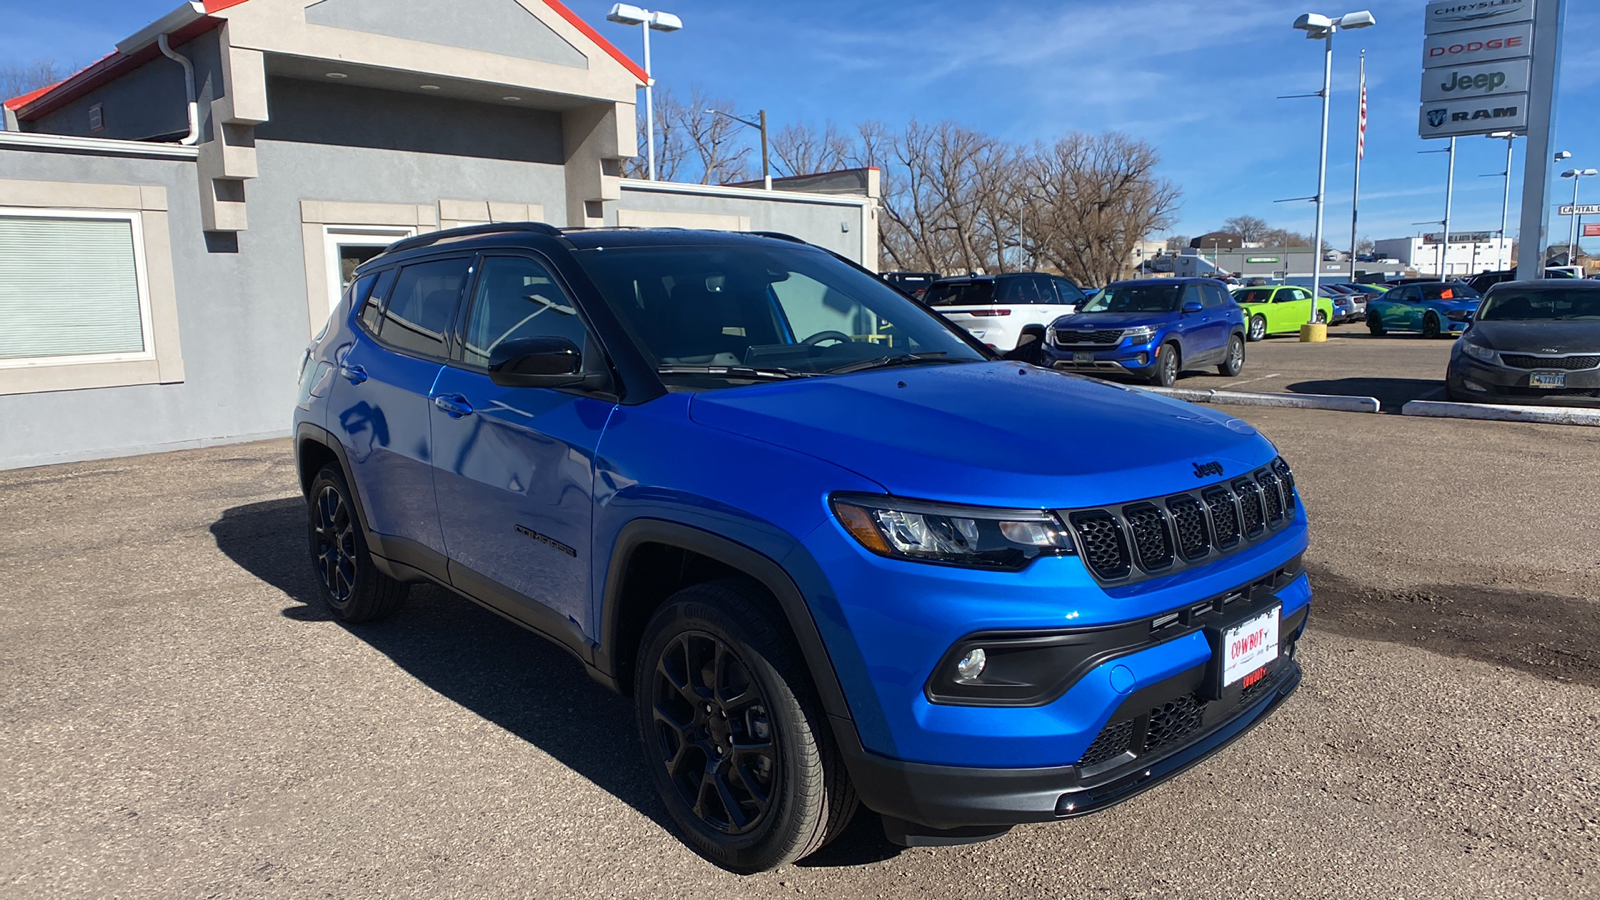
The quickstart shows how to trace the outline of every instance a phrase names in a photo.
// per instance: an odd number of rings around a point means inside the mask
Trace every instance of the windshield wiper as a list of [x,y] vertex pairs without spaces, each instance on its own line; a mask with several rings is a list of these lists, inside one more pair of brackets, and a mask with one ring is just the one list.
[[782,368],[767,368],[738,365],[695,365],[668,364],[658,366],[657,373],[661,375],[707,375],[756,380],[786,380],[797,378],[812,377],[815,373],[800,372]]
[[828,374],[844,374],[881,368],[928,363],[955,363],[969,361],[963,360],[946,359],[948,351],[932,351],[928,352],[897,354],[884,356],[844,365],[826,370]]

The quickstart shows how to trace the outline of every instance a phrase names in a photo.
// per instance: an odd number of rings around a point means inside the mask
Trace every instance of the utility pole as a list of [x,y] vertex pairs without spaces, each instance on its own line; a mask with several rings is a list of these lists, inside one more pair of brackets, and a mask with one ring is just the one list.
[[1365,67],[1365,52],[1363,48],[1360,57],[1360,69],[1357,136],[1352,207],[1352,218],[1349,278],[1353,283],[1356,278],[1356,268],[1359,194],[1360,188],[1361,167],[1364,155],[1364,139],[1367,121],[1367,109]]

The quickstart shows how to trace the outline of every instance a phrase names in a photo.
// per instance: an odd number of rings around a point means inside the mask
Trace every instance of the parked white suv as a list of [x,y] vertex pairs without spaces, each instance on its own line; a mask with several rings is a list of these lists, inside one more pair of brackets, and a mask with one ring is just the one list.
[[991,348],[1004,353],[1017,348],[1030,325],[1037,336],[1042,336],[1045,327],[1057,318],[1075,313],[1087,297],[1072,281],[1063,277],[1036,273],[1009,273],[994,275],[974,275],[940,279],[928,287],[922,299],[924,304],[966,330]]

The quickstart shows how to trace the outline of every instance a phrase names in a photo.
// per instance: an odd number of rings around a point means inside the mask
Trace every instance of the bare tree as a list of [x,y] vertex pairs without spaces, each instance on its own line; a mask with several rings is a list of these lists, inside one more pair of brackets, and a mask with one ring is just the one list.
[[1373,253],[1375,249],[1375,245],[1372,239],[1366,236],[1362,236],[1356,243],[1355,248],[1355,252],[1359,255],[1364,255]]
[[1270,228],[1269,224],[1264,220],[1257,217],[1246,215],[1241,215],[1224,220],[1222,231],[1237,235],[1241,241],[1252,243],[1261,241]]
[[1190,246],[1191,237],[1187,235],[1177,234],[1173,234],[1166,237],[1166,250],[1170,253],[1179,253]]
[[805,175],[839,170],[847,167],[847,160],[851,153],[850,142],[830,120],[820,132],[813,127],[802,123],[789,124],[778,130],[772,139],[771,154],[790,175]]
[[10,99],[62,81],[69,73],[53,60],[38,59],[30,63],[22,64],[8,64],[0,67],[0,100]]
[[[742,125],[726,117],[707,111],[712,109],[731,114],[733,107],[727,100],[710,98],[699,86],[693,86],[687,103],[670,90],[664,89],[654,93],[657,177],[665,181],[694,181],[704,184],[716,184],[744,180],[748,177],[750,148]],[[637,155],[623,164],[623,175],[640,179],[647,174],[646,143],[646,124],[641,114],[639,121]]]

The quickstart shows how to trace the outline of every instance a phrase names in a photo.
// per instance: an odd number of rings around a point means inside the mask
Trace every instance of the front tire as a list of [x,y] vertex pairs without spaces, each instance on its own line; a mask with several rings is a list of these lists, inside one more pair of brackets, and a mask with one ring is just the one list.
[[670,597],[646,625],[635,675],[634,694],[637,719],[652,780],[688,846],[716,864],[743,875],[768,870],[807,856],[838,835],[853,815],[858,802],[798,654],[782,627],[766,612],[755,589],[741,580],[726,580],[687,587]]
[[352,494],[339,468],[331,463],[318,472],[308,494],[308,531],[311,559],[323,601],[339,620],[351,623],[369,621],[387,616],[402,606],[409,586],[378,571],[372,562],[357,515]]
[[1438,338],[1441,333],[1441,324],[1436,315],[1429,313],[1424,319],[1422,330],[1422,337],[1426,339],[1431,339]]
[[1376,336],[1382,336],[1386,334],[1386,330],[1382,322],[1381,316],[1374,312],[1369,312],[1366,319],[1366,323],[1370,333]]
[[1248,340],[1252,342],[1258,342],[1266,338],[1267,326],[1265,318],[1262,314],[1257,314],[1250,319],[1247,332]]
[[1225,377],[1236,377],[1241,373],[1245,362],[1245,342],[1237,333],[1230,336],[1224,362],[1217,366],[1219,374]]
[[1163,387],[1172,387],[1176,381],[1181,368],[1181,362],[1179,350],[1177,344],[1169,342],[1161,346],[1157,358],[1150,368],[1147,378],[1152,385]]

